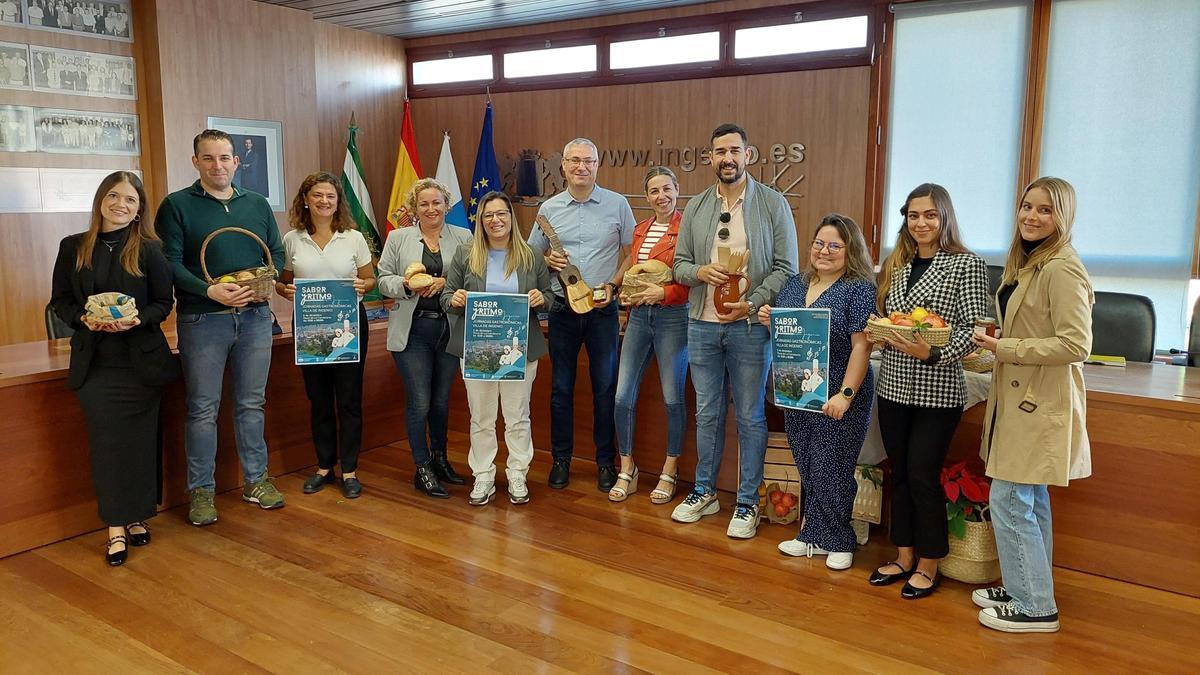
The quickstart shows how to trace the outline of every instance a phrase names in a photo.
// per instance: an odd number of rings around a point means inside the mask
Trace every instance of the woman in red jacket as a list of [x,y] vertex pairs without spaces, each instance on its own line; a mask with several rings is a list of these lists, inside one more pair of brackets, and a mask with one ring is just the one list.
[[[636,404],[642,377],[652,355],[657,357],[663,397],[667,409],[668,435],[667,457],[657,485],[649,497],[654,504],[666,504],[673,498],[686,421],[685,386],[688,363],[687,340],[688,310],[688,288],[672,282],[634,284],[634,277],[626,272],[627,302],[631,306],[621,349],[615,406],[615,411],[621,467],[617,482],[609,493],[609,501],[620,502],[638,490],[638,471],[632,455]],[[655,267],[654,260],[665,265],[665,278],[669,279],[682,215],[677,209],[678,182],[674,173],[667,167],[654,167],[647,173],[644,184],[647,199],[656,214],[635,226],[631,249],[636,267]]]

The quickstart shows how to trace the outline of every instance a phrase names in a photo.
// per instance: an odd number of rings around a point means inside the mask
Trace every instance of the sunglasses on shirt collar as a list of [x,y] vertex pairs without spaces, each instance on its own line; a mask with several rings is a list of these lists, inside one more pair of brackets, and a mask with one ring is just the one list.
[[728,240],[730,236],[730,230],[727,225],[731,220],[731,214],[728,212],[722,212],[719,217],[719,221],[723,225],[718,229],[717,236],[723,242]]

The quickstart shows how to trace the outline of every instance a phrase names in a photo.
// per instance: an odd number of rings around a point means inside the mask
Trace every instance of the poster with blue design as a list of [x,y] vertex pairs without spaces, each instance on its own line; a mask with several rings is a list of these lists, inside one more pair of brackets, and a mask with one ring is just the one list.
[[351,279],[296,279],[294,283],[296,288],[294,300],[294,326],[295,363],[302,366],[335,363],[352,363],[360,361],[360,331],[358,305],[359,301]]
[[525,380],[526,358],[528,347],[529,303],[527,295],[517,294],[468,292],[465,310],[463,376],[467,380],[503,381],[521,381]]
[[771,308],[773,368],[772,366],[774,403],[779,407],[820,413],[828,398],[830,309],[780,308]]

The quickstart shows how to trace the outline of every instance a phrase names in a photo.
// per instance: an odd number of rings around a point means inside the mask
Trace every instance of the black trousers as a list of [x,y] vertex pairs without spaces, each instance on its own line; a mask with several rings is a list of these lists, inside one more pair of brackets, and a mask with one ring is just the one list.
[[108,367],[92,363],[83,385],[75,391],[84,413],[89,439],[92,480],[97,500],[99,517],[108,526],[117,527],[149,519],[155,515],[159,488],[159,416],[162,388],[143,384],[129,367]]
[[303,366],[301,370],[306,392],[310,402],[311,433],[317,456],[320,469],[333,469],[339,458],[343,473],[355,472],[362,443],[362,409],[363,373],[368,352],[369,330],[364,307],[359,304],[360,347],[360,362]]
[[883,443],[892,470],[891,541],[899,547],[914,547],[918,558],[940,559],[948,553],[948,535],[945,493],[940,482],[940,473],[952,439],[963,412],[961,408],[933,408],[900,404],[878,397],[878,420]]

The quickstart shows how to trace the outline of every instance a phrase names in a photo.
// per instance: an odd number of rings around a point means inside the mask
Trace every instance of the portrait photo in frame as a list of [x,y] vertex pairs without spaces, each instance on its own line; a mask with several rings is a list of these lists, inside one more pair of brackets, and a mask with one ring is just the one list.
[[284,191],[282,122],[214,117],[207,118],[207,128],[220,130],[230,134],[233,140],[234,154],[239,158],[239,165],[232,183],[240,189],[255,192],[266,198],[273,211],[281,212],[286,209]]

